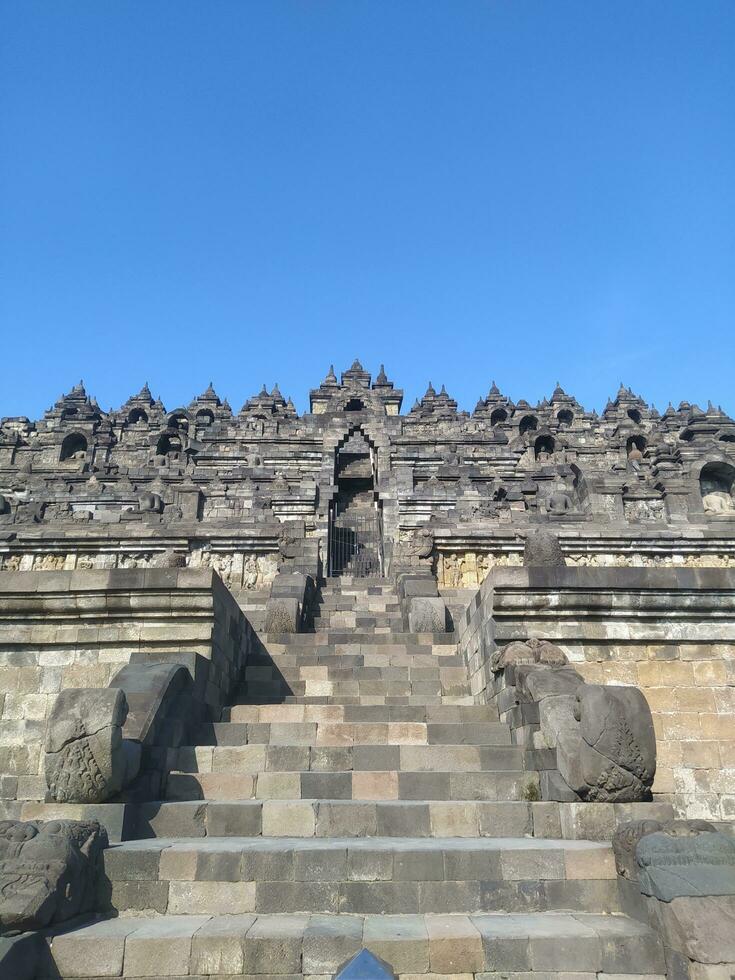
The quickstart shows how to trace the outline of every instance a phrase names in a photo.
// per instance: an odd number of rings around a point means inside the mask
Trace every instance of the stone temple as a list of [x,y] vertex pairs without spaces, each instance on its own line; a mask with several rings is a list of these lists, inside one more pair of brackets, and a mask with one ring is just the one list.
[[37,420],[3,418],[0,434],[0,980],[124,977],[458,980],[656,977],[726,980],[735,968],[735,423],[719,409],[684,403],[661,414],[623,385],[599,416],[559,387],[538,405],[509,399],[494,384],[470,414],[432,384],[408,413],[382,366],[374,379],[357,360],[339,378],[331,367],[302,417],[276,387],[249,398],[237,414],[210,386],[187,406],[167,410],[146,385],[119,409],[104,412],[80,383]]

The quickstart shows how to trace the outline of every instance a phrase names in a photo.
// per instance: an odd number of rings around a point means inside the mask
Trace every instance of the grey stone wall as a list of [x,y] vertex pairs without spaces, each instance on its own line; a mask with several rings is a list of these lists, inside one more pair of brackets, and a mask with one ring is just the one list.
[[214,718],[227,701],[252,649],[258,642],[256,634],[219,577],[210,570],[154,569],[146,571],[0,572],[0,801],[6,801],[6,813],[14,813],[7,800],[43,800],[46,790],[41,761],[48,714],[60,690],[79,687],[106,687],[116,672],[127,662],[145,659],[183,663],[193,676],[195,700],[205,718]]
[[652,710],[657,739],[658,765],[653,791],[656,799],[672,801],[683,816],[721,820],[735,817],[735,572],[724,569],[521,569],[494,569],[473,597],[459,626],[460,646],[470,668],[472,693],[480,703],[489,697],[490,657],[496,648],[516,639],[543,638],[559,645],[585,680],[591,683],[632,685],[641,688]]

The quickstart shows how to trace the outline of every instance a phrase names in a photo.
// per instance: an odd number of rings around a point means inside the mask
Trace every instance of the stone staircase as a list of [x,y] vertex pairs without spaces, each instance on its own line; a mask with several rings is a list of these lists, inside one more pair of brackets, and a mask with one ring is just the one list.
[[241,690],[220,721],[201,726],[194,744],[173,753],[165,801],[140,806],[136,838],[105,851],[105,865],[118,917],[59,934],[50,947],[60,977],[328,977],[364,946],[388,962],[399,977],[494,975],[587,978],[600,975],[661,976],[665,971],[659,940],[646,924],[624,914],[609,840],[581,840],[564,833],[566,804],[538,802],[538,778],[493,707],[474,704],[453,635],[404,633],[398,599],[387,581],[344,579],[323,589],[313,634],[265,637],[263,654],[248,666]]

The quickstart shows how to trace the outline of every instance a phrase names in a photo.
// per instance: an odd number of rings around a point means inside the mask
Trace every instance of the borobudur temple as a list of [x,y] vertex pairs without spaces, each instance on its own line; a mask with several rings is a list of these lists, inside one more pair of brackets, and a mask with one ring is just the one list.
[[117,410],[103,411],[80,382],[37,421],[17,416],[0,421],[0,955],[0,978],[14,980],[120,977],[457,980],[636,977],[723,980],[735,969],[735,423],[720,408],[683,403],[660,413],[623,385],[598,416],[558,386],[539,404],[511,400],[494,384],[470,414],[434,386],[402,415],[403,394],[381,368],[374,378],[357,360],[338,377],[331,366],[302,416],[276,386],[253,396],[236,412],[210,386],[188,405],[167,410],[146,385]]

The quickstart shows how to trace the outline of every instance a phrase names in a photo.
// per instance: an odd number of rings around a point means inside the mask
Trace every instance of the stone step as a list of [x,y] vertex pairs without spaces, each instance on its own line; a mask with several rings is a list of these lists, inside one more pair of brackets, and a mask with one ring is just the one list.
[[363,801],[341,800],[266,801],[258,800],[198,801],[141,803],[131,809],[131,835],[142,838],[202,837],[217,838],[240,836],[328,838],[333,837],[470,837],[520,837],[611,840],[616,827],[631,820],[652,819],[664,821],[673,818],[672,806],[659,803],[599,804],[514,801]]
[[[456,646],[420,647],[407,647],[399,643],[350,645],[342,644],[335,647],[327,645],[319,646],[309,645],[302,647],[281,643],[270,643],[264,653],[254,653],[249,662],[254,666],[270,663],[315,664],[358,666],[362,663],[366,666],[431,667],[467,667],[463,658],[457,652]],[[300,633],[297,635],[312,637],[315,633]]]
[[89,923],[48,936],[51,961],[47,972],[61,978],[86,976],[89,980],[101,980],[102,976],[143,977],[182,976],[252,978],[279,975],[285,978],[329,977],[363,947],[389,964],[397,977],[503,974],[511,978],[538,974],[546,980],[575,976],[587,980],[590,976],[632,974],[663,980],[665,967],[660,941],[649,927],[624,915],[544,912],[533,914],[352,915],[314,914],[280,915],[172,915],[144,918],[133,915]]
[[266,640],[269,646],[273,643],[301,647],[331,645],[348,645],[353,648],[364,644],[370,646],[392,645],[406,648],[407,652],[414,652],[411,648],[422,647],[452,647],[452,653],[456,653],[457,640],[454,633],[427,633],[393,632],[389,635],[385,634],[377,634],[356,630],[341,630],[337,629],[316,633],[291,633],[267,634]]
[[402,666],[386,664],[339,664],[340,658],[334,658],[328,663],[310,665],[297,662],[293,663],[293,658],[280,657],[264,662],[251,664],[245,668],[244,679],[246,683],[253,681],[268,681],[282,678],[289,681],[340,681],[363,680],[440,681],[467,684],[468,680],[466,668],[462,665],[449,666],[442,663],[430,665]]
[[201,746],[242,746],[246,745],[301,746],[320,749],[326,746],[378,745],[397,749],[400,745],[511,745],[510,727],[500,722],[433,723],[419,722],[324,722],[274,721],[242,723],[228,722],[203,724],[197,731],[196,745]]
[[520,911],[536,912],[562,908],[584,911],[620,911],[618,884],[612,847],[605,843],[526,838],[483,839],[443,838],[334,838],[328,839],[231,837],[226,839],[162,840],[133,841],[108,848],[103,854],[105,873],[112,885],[111,903],[119,913],[153,910],[161,914],[212,914],[260,912],[422,913]]
[[538,773],[514,768],[500,769],[473,771],[372,770],[315,772],[310,771],[228,772],[191,772],[172,771],[167,775],[165,799],[187,801],[198,800],[306,800],[329,799],[364,800],[413,800],[418,801],[441,800],[519,800],[540,797]]
[[435,657],[429,654],[408,655],[404,654],[383,655],[353,654],[334,655],[330,654],[319,655],[311,651],[305,654],[283,653],[252,658],[245,669],[245,679],[269,678],[273,676],[299,676],[303,678],[325,679],[360,678],[391,678],[410,679],[434,678],[442,676],[467,680],[467,667],[457,656]]
[[323,593],[317,599],[315,605],[321,609],[334,609],[341,610],[346,609],[363,608],[369,610],[384,610],[400,611],[401,603],[395,594],[358,595],[357,593]]
[[234,705],[222,710],[223,722],[252,723],[321,722],[349,723],[374,723],[391,722],[396,723],[453,724],[499,723],[497,710],[494,706],[474,704],[460,705],[437,704],[423,705],[402,705],[382,704],[366,705],[344,704],[325,705],[296,703],[286,703],[263,705]]
[[362,706],[381,705],[429,706],[436,705],[470,706],[474,704],[474,698],[469,696],[413,694],[409,695],[374,695],[362,694],[354,696],[341,695],[337,696],[327,695],[298,695],[280,694],[267,696],[246,693],[237,695],[234,699],[233,707],[239,705],[295,704],[308,705],[358,705]]
[[357,630],[373,632],[377,630],[394,632],[401,631],[404,625],[403,618],[395,615],[363,614],[352,612],[345,613],[334,613],[325,618],[315,614],[312,618],[313,628],[320,632],[330,632],[353,628]]
[[454,679],[389,680],[356,678],[341,680],[300,679],[286,677],[269,681],[250,680],[241,685],[235,700],[261,701],[266,702],[293,696],[347,698],[366,696],[391,697],[441,696],[470,697],[469,685],[466,679],[459,682]]
[[300,744],[248,744],[237,746],[184,746],[169,752],[174,758],[172,769],[184,773],[206,773],[325,772],[397,771],[430,772],[454,770],[465,772],[520,770],[524,768],[524,749],[509,745],[391,744],[383,742],[343,745],[313,745],[306,735]]

